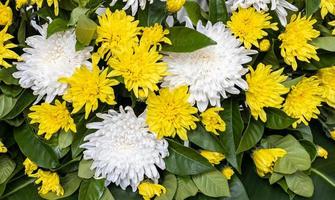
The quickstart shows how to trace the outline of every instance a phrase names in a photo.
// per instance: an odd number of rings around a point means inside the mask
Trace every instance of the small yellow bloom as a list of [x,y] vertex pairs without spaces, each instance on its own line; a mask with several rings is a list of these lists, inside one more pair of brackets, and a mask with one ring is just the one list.
[[225,123],[219,115],[219,112],[224,110],[223,108],[217,107],[213,107],[215,108],[210,108],[205,111],[206,112],[201,113],[201,121],[205,127],[206,131],[211,132],[217,135],[219,135],[220,134],[216,131],[219,130],[220,132],[224,132],[226,127],[226,125]]
[[0,25],[11,25],[12,23],[13,18],[13,14],[11,8],[8,6],[9,0],[7,0],[5,4],[2,4],[0,1]]
[[74,121],[71,117],[69,112],[66,107],[66,102],[61,103],[60,101],[56,100],[54,105],[52,105],[48,103],[43,103],[40,105],[35,105],[30,108],[31,112],[28,116],[32,119],[30,123],[32,124],[37,123],[39,124],[39,129],[37,134],[42,136],[45,132],[45,139],[49,140],[52,136],[53,134],[57,133],[60,129],[64,129],[66,131],[70,130],[74,132],[76,132],[76,127]]
[[321,106],[323,89],[320,85],[320,81],[318,80],[316,76],[313,76],[308,78],[303,78],[297,85],[293,86],[290,92],[287,97],[285,102],[283,105],[283,109],[286,114],[293,118],[299,119],[292,124],[293,128],[296,128],[299,123],[303,122],[306,126],[312,118],[317,119],[320,112],[317,106]]
[[149,130],[156,134],[158,138],[167,137],[175,137],[176,133],[182,140],[187,140],[187,130],[194,129],[196,128],[196,121],[200,121],[193,114],[197,113],[197,108],[193,107],[188,101],[189,97],[188,91],[188,87],[184,86],[174,89],[164,88],[160,90],[160,96],[153,93],[150,93],[147,100],[147,116],[146,120],[149,127]]
[[217,152],[210,151],[206,150],[202,150],[201,149],[200,154],[204,157],[213,165],[221,164],[220,163],[221,161],[225,159],[225,158],[224,154]]
[[284,99],[281,95],[285,94],[289,92],[288,88],[281,84],[283,82],[287,79],[287,76],[282,75],[283,68],[276,71],[272,71],[271,65],[265,65],[260,63],[255,70],[250,67],[250,73],[246,75],[246,79],[249,87],[246,93],[246,102],[250,109],[252,115],[257,121],[258,117],[264,122],[268,121],[267,120],[266,112],[264,110],[265,107],[281,108],[282,102],[283,104]]
[[335,70],[335,66],[331,67],[325,68],[319,70],[318,73],[318,77],[321,82],[321,85],[323,89],[323,97],[325,102],[330,106],[334,108],[335,108]]
[[318,145],[317,146],[317,156],[319,157],[323,157],[321,158],[327,159],[328,158],[328,154],[327,150],[322,147]]
[[267,39],[263,39],[260,43],[259,49],[261,50],[259,51],[265,52],[269,50],[271,46],[271,44],[269,40]]
[[178,12],[183,6],[185,4],[186,0],[166,0],[166,2],[167,10],[172,13]]
[[273,168],[275,164],[275,163],[279,158],[284,157],[287,153],[284,149],[280,148],[272,148],[270,149],[258,149],[254,151],[252,157],[256,166],[258,175],[262,177],[266,175],[267,173],[271,173],[273,172]]
[[335,130],[334,130],[330,132],[330,135],[333,140],[335,140]]
[[18,10],[29,3],[29,0],[16,0],[16,9]]
[[227,22],[227,26],[231,29],[232,33],[242,42],[247,49],[251,49],[252,45],[259,47],[259,40],[268,35],[268,33],[264,30],[267,29],[278,30],[277,23],[272,23],[269,21],[273,18],[267,13],[263,12],[258,12],[255,8],[251,7],[246,9],[240,8],[239,10],[232,13],[231,20]]
[[166,188],[163,186],[159,184],[156,184],[144,181],[143,183],[142,181],[138,187],[140,196],[141,194],[144,200],[149,200],[155,196],[159,196],[158,197],[162,194],[165,194],[166,192]]
[[[335,20],[333,21],[328,22],[329,25],[333,27],[335,27]],[[335,29],[333,29],[332,34],[333,35],[335,35]]]
[[228,166],[227,166],[223,168],[222,173],[225,177],[227,180],[231,180],[231,178],[234,174],[234,172],[232,168]]
[[12,65],[6,62],[4,59],[8,59],[21,60],[20,56],[10,49],[17,47],[18,46],[14,44],[9,41],[10,39],[14,38],[13,36],[7,33],[6,33],[8,29],[8,26],[5,26],[0,32],[0,67],[2,66],[6,68],[12,67]]
[[322,19],[324,19],[324,18],[328,13],[332,13],[330,14],[335,15],[335,0],[321,0],[320,4],[321,12]]
[[4,144],[0,141],[0,153],[6,153],[7,151],[7,149]]
[[320,32],[314,29],[313,30],[313,25],[318,21],[309,17],[304,16],[303,18],[299,12],[299,15],[292,15],[290,22],[286,27],[284,32],[277,37],[283,42],[280,46],[281,52],[282,57],[283,57],[286,64],[291,65],[294,71],[297,69],[297,63],[296,59],[301,60],[299,61],[309,62],[310,59],[315,59],[313,60],[319,61],[316,50],[317,48],[310,44],[309,43],[312,39],[317,38],[320,34]]
[[141,43],[145,43],[149,45],[159,46],[159,50],[161,48],[161,44],[159,43],[163,42],[170,45],[172,44],[169,38],[168,38],[164,36],[169,34],[169,30],[167,29],[164,30],[162,26],[161,25],[156,23],[154,26],[149,27],[145,27],[141,30],[143,30],[141,41]]
[[99,23],[100,24],[97,28],[97,36],[96,43],[101,45],[98,50],[98,53],[102,59],[104,57],[108,60],[112,54],[122,49],[127,49],[131,48],[136,45],[137,45],[138,41],[138,35],[140,35],[141,28],[138,27],[139,21],[135,20],[133,16],[128,16],[124,10],[116,10],[113,14],[108,7],[104,15],[98,17]]
[[158,86],[156,84],[160,82],[167,73],[167,63],[159,61],[164,57],[153,47],[148,46],[144,44],[140,44],[139,46],[135,46],[132,48],[125,49],[119,53],[115,54],[115,56],[110,58],[108,64],[113,69],[111,73],[108,74],[108,77],[123,76],[125,86],[128,91],[133,91],[136,97],[139,97],[139,93],[142,94],[141,97],[147,97],[150,91],[152,92],[159,90]]
[[33,176],[33,172],[37,170],[38,168],[38,166],[28,158],[27,157],[23,163],[25,170],[25,174],[29,176],[29,177]]
[[[55,16],[58,16],[59,12],[59,3],[58,1],[60,0],[46,0],[49,7],[52,7],[50,6],[54,5],[54,12]],[[32,0],[31,3],[31,5],[35,3],[38,7],[38,8],[42,8],[43,4],[43,1],[45,0]]]
[[37,173],[36,173],[31,177],[35,177],[38,179],[34,182],[37,184],[40,184],[41,182],[41,186],[37,189],[39,189],[39,194],[40,194],[44,195],[50,192],[56,193],[57,196],[63,196],[64,194],[64,190],[60,183],[60,180],[58,175],[56,172],[44,171],[40,169],[39,169]]
[[91,111],[95,111],[98,107],[99,100],[110,105],[116,104],[115,99],[114,91],[112,87],[118,84],[119,82],[113,79],[107,78],[107,72],[108,68],[100,73],[100,69],[96,66],[93,66],[93,70],[88,69],[85,65],[77,69],[72,76],[68,78],[61,78],[59,81],[63,83],[68,83],[69,87],[63,97],[64,100],[71,102],[74,108],[72,113],[78,113],[85,105],[85,119],[87,119]]

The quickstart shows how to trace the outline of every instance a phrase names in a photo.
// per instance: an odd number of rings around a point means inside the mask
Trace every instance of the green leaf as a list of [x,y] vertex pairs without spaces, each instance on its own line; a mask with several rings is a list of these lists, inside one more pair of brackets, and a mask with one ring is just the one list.
[[[14,180],[7,184],[5,192],[0,198],[2,199],[3,198],[8,197],[12,195],[17,193],[24,188],[30,185],[34,182],[35,179],[24,176],[16,180]],[[37,193],[37,189],[36,187],[36,191]]]
[[241,136],[242,130],[238,122],[236,127],[236,122],[241,120],[240,115],[236,115],[237,111],[239,114],[239,106],[238,102],[234,101],[234,103],[231,97],[230,99],[225,100],[222,105],[224,109],[224,111],[220,113],[221,118],[225,121],[226,125],[226,129],[224,133],[220,134],[220,140],[224,149],[224,153],[228,162],[236,169],[240,172],[240,166],[238,163],[236,155],[236,149],[235,144],[239,144],[239,139]]
[[35,134],[30,126],[26,124],[22,126],[14,129],[14,138],[23,154],[38,165],[38,166],[46,168],[54,168],[58,166],[59,164],[57,156],[55,152],[46,144]]
[[21,17],[19,29],[17,33],[17,39],[20,45],[21,44],[25,44],[26,36],[26,18],[23,17],[22,19]]
[[193,181],[199,190],[204,194],[211,197],[217,197],[230,196],[229,188],[228,183],[226,179],[223,175],[223,174],[216,170],[209,172],[193,176],[192,177]]
[[289,80],[286,81],[282,83],[285,87],[290,88],[300,82],[305,76],[303,75],[304,76],[300,76],[296,78]]
[[320,0],[305,0],[305,3],[306,15],[309,16],[313,15],[319,8],[320,2]]
[[174,174],[183,176],[188,175],[193,175],[214,170],[213,166],[209,163],[207,159],[202,156],[194,150],[190,148],[184,146],[170,139],[168,139],[169,143],[169,153],[170,153],[169,157],[165,158],[166,169],[170,172]]
[[290,117],[283,111],[279,109],[273,108],[267,108],[266,110],[267,116],[266,127],[272,129],[279,130],[288,128],[290,125],[296,121],[297,120]]
[[189,176],[185,176],[183,177],[177,177],[177,183],[178,185],[177,190],[175,196],[175,200],[183,200],[189,197],[197,195],[198,189],[197,187]]
[[209,0],[209,21],[212,21],[210,22],[215,23],[219,21],[226,23],[228,19],[228,14],[226,6],[225,0]]
[[238,177],[239,176],[234,175],[234,177],[233,175],[230,181],[229,179],[229,184],[230,192],[231,196],[230,197],[220,198],[220,200],[249,200],[248,194],[247,193],[243,184]]
[[79,163],[78,175],[80,178],[89,179],[93,177],[94,173],[95,172],[90,169],[90,168],[93,162],[92,160],[86,160],[82,159]]
[[76,33],[77,40],[82,44],[87,46],[88,45],[89,45],[95,34],[96,33],[97,25],[95,22],[86,16],[81,16],[78,21],[77,26],[75,31]]
[[310,43],[317,47],[321,49],[333,52],[335,52],[335,37],[319,37],[315,39]]
[[115,200],[112,194],[109,190],[110,189],[106,188],[103,194],[103,196],[99,199],[102,200]]
[[31,91],[27,89],[23,91],[16,102],[14,107],[4,118],[8,120],[10,119],[14,119],[16,117],[21,113],[22,113],[24,109],[25,109],[29,106],[34,102],[36,98]]
[[[273,70],[280,68],[280,65],[278,59],[276,55],[275,50],[277,46],[276,43],[277,40],[272,39],[274,40],[272,40],[272,45],[270,50],[267,52],[266,53],[264,57],[263,62],[264,64],[271,65]],[[276,46],[275,48],[275,44]]]
[[0,69],[0,81],[3,81],[5,84],[10,85],[18,85],[18,80],[13,77],[12,74],[16,71],[17,71],[15,67],[10,67],[12,68],[6,68]]
[[188,135],[189,140],[193,143],[204,149],[217,152],[223,153],[223,148],[220,143],[220,142],[217,137],[216,137],[212,134],[206,131],[202,125],[200,124],[198,124],[196,129],[191,131],[190,132]]
[[155,24],[155,23],[162,24],[168,14],[167,11],[166,7],[166,3],[164,2],[159,1],[155,1],[155,3],[151,4],[147,4],[144,10],[139,10],[138,13],[139,13],[138,16],[139,22],[141,26],[151,26]]
[[196,2],[191,1],[187,1],[186,3],[185,1],[184,7],[188,15],[188,16],[191,20],[194,26],[195,25],[196,25],[199,20],[201,20],[202,16],[201,18],[201,9],[198,3]]
[[90,9],[79,7],[76,8],[72,10],[70,19],[67,25],[69,26],[73,26],[78,22],[81,17],[85,17],[84,16],[88,11]]
[[59,148],[63,149],[70,146],[72,144],[73,138],[73,134],[75,134],[70,131],[66,132],[63,130],[61,131],[60,132],[58,138],[58,144]]
[[6,156],[0,156],[0,184],[4,183],[10,176],[14,171],[16,165],[15,162]]
[[80,186],[79,192],[79,196],[78,200],[95,200],[100,199],[103,195],[105,189],[104,184],[105,180],[103,179],[98,179],[100,180],[95,179],[91,178],[93,179],[85,180],[83,181]]
[[301,140],[299,141],[300,143],[305,149],[309,154],[312,161],[314,161],[316,159],[317,155],[317,150],[316,146],[312,141],[306,140]]
[[[37,188],[34,184],[30,183],[29,184],[29,185],[24,186],[26,187],[21,188],[17,191],[11,195],[6,198],[9,200],[43,200],[39,195],[37,189]],[[32,178],[31,180],[33,180]]]
[[335,53],[331,52],[332,53],[328,52],[328,53],[319,54],[320,61],[315,61],[313,60],[309,63],[304,63],[304,65],[302,65],[303,69],[307,70],[311,70],[313,71],[318,70],[322,68],[330,67],[334,65],[335,65]]
[[133,192],[129,187],[125,190],[124,190],[118,186],[117,186],[114,184],[112,184],[110,188],[111,191],[113,196],[114,196],[115,200],[143,200],[143,199],[137,192]]
[[15,104],[17,101],[17,99],[15,98],[9,97],[5,95],[1,94],[3,95],[0,95],[0,119],[2,119],[14,108]]
[[311,159],[308,153],[305,149],[293,136],[289,135],[288,135],[273,143],[274,147],[286,149],[287,153],[284,157],[280,158],[276,163],[274,167],[274,171],[280,173],[286,174],[290,174],[294,173],[299,170],[301,171],[308,170],[311,166]]
[[313,142],[313,137],[310,127],[303,124],[299,124],[297,128],[293,129],[294,128],[287,129],[295,132],[293,133],[299,138]]
[[262,138],[264,131],[264,126],[262,122],[258,121],[256,121],[251,115],[248,126],[246,129],[243,134],[237,150],[237,154],[248,150],[255,146],[260,140]]
[[297,172],[295,173],[290,175],[286,175],[285,178],[288,188],[296,194],[306,197],[311,197],[313,194],[314,190],[314,186],[312,180],[309,176],[302,172]]
[[64,195],[62,196],[57,196],[55,193],[51,192],[50,192],[45,195],[41,195],[44,199],[53,200],[60,199],[71,196],[72,194],[76,192],[79,187],[82,180],[78,177],[76,173],[69,173],[64,177],[60,178],[60,182],[64,190]]
[[48,25],[47,33],[47,37],[49,37],[53,34],[58,32],[62,32],[68,29],[67,24],[68,22],[66,20],[59,18],[58,18],[54,20]]
[[269,182],[271,185],[277,182],[283,178],[284,176],[281,174],[274,172],[273,172],[270,177],[269,180]]
[[176,192],[177,188],[177,180],[175,176],[176,175],[171,174],[167,174],[166,176],[165,174],[164,180],[162,184],[166,189],[166,193],[165,194],[161,194],[161,196],[155,198],[155,200],[172,200]]
[[7,96],[15,98],[16,97],[20,94],[23,89],[19,86],[15,85],[11,85],[1,84],[0,86],[0,90],[3,91],[1,92]]
[[214,45],[217,43],[205,35],[204,35],[195,30],[189,28],[183,27],[173,27],[169,29],[170,33],[168,36],[172,43],[172,45],[163,45],[163,51],[170,52],[192,52],[199,49],[206,47],[210,45]]

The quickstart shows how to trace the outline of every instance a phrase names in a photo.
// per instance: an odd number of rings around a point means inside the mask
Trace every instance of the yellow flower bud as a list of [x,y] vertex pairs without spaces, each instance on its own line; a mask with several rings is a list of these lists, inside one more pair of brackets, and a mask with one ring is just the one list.
[[7,149],[4,144],[0,141],[0,153],[6,153],[7,151]]
[[331,131],[330,135],[333,140],[335,140],[335,130]]
[[167,0],[166,4],[167,6],[167,10],[172,13],[178,12],[183,6],[185,4],[186,0]]
[[323,157],[321,158],[327,159],[328,158],[328,154],[327,150],[322,147],[317,145],[317,156],[319,157]]
[[224,158],[225,160],[225,158],[224,154],[223,154],[216,152],[209,151],[205,150],[201,150],[200,153],[203,157],[204,157],[213,165],[220,164],[220,163]]
[[252,156],[257,169],[257,171],[258,175],[262,177],[266,175],[267,173],[271,173],[273,172],[273,168],[275,163],[278,159],[279,158],[284,156],[288,153],[283,149],[281,148],[274,148],[270,149],[258,149],[254,151]]
[[228,181],[229,180],[231,179],[231,178],[234,174],[234,172],[232,168],[228,166],[227,166],[223,168],[222,173]]
[[13,18],[13,14],[11,8],[8,6],[9,0],[6,0],[8,1],[4,4],[3,5],[0,1],[0,25],[4,26],[7,25],[11,25],[12,23]]
[[224,132],[226,127],[226,125],[219,115],[219,112],[224,110],[222,109],[224,108],[217,107],[213,107],[215,108],[210,108],[208,109],[199,116],[201,116],[201,120],[203,124],[205,127],[206,131],[214,133],[215,135],[219,135],[220,134],[216,131],[219,130],[220,132]]
[[166,193],[166,188],[163,186],[159,184],[156,184],[144,181],[145,182],[140,183],[140,185],[138,187],[140,196],[141,194],[144,200],[149,200],[155,196],[160,196],[163,192],[163,194]]
[[28,158],[27,157],[23,163],[25,170],[25,174],[29,176],[32,176],[34,171],[38,169],[38,165],[37,165]]
[[269,40],[267,39],[263,39],[260,43],[259,47],[260,51],[265,52],[269,50],[271,46],[271,44]]

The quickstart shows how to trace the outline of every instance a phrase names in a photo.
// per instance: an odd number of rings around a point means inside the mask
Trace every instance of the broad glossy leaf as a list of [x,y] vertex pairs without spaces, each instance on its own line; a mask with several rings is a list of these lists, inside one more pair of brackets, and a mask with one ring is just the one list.
[[60,199],[71,196],[72,194],[76,192],[79,187],[82,180],[78,177],[76,173],[70,173],[60,179],[60,182],[64,190],[64,195],[62,196],[58,196],[54,193],[50,192],[49,193],[45,195],[40,195],[44,198],[49,200],[53,200]]
[[300,82],[305,76],[303,75],[304,76],[300,76],[296,78],[289,80],[286,81],[282,83],[285,87],[290,88]]
[[81,17],[85,15],[88,11],[89,9],[81,7],[78,7],[72,10],[70,19],[68,23],[69,26],[73,26],[77,23],[80,18]]
[[115,199],[116,200],[143,200],[143,199],[137,192],[133,192],[129,186],[126,190],[121,189],[120,187],[115,185],[116,184],[112,184],[110,187],[110,190],[112,194]]
[[302,65],[303,69],[308,70],[314,71],[318,70],[322,68],[330,67],[334,65],[335,65],[335,53],[331,52],[332,53],[328,52],[328,53],[319,54],[320,61],[315,61],[313,60],[309,63],[304,63],[304,65]]
[[7,96],[11,97],[15,97],[14,98],[18,96],[21,92],[24,89],[19,86],[15,85],[13,85],[1,84],[0,87],[1,92]]
[[193,175],[214,170],[214,167],[209,163],[207,159],[202,156],[194,150],[190,148],[184,146],[170,139],[168,139],[169,143],[169,153],[170,153],[169,157],[165,158],[166,169],[170,172],[174,174],[183,176],[188,175]]
[[177,181],[178,185],[177,190],[175,196],[175,200],[183,200],[189,197],[197,195],[198,189],[197,187],[189,176],[185,176],[183,177],[177,177]]
[[219,200],[249,200],[248,194],[247,193],[243,184],[240,180],[237,175],[233,175],[235,176],[232,176],[231,180],[228,181],[230,190],[230,197],[219,198]]
[[[219,152],[223,153],[224,152],[220,142],[218,138],[211,133],[207,132],[201,124],[198,124],[196,129],[189,132],[188,137],[191,142],[197,145],[202,148],[207,150]],[[223,134],[225,133],[220,133]]]
[[311,16],[312,15],[319,9],[320,1],[321,0],[305,0],[305,7],[307,16]]
[[97,25],[96,23],[85,15],[82,15],[79,19],[77,23],[76,29],[75,31],[77,39],[81,44],[85,45],[89,45],[95,34],[96,33]]
[[16,71],[17,71],[15,67],[10,67],[12,68],[6,68],[0,69],[0,81],[3,81],[5,84],[10,85],[18,85],[18,79],[16,79],[11,75]]
[[88,179],[93,177],[94,173],[95,172],[90,169],[90,168],[93,162],[92,160],[86,160],[82,159],[79,163],[78,176],[81,178]]
[[99,199],[102,200],[115,200],[112,194],[109,190],[110,189],[106,188],[103,194],[103,196]]
[[185,2],[184,7],[187,13],[193,24],[194,25],[196,25],[201,18],[202,18],[201,13],[201,9],[198,3],[193,1],[186,1],[186,4]]
[[35,101],[36,97],[37,96],[34,96],[31,90],[26,89],[26,90],[23,91],[18,98],[18,99],[15,104],[13,109],[3,118],[8,119],[12,119],[16,117],[21,113],[22,113],[24,109],[25,109],[29,106]]
[[70,131],[66,132],[62,130],[63,131],[60,131],[58,138],[58,144],[59,148],[63,149],[70,146],[72,144],[73,138],[73,134],[76,134]]
[[273,108],[268,108],[266,109],[267,117],[266,127],[272,129],[279,130],[287,128],[293,123],[297,120],[288,116],[286,113],[279,109]]
[[69,23],[65,20],[60,18],[58,18],[54,20],[48,25],[47,33],[47,37],[49,37],[53,34],[57,32],[62,32],[66,30],[67,30],[68,26],[67,28],[67,23]]
[[25,124],[20,127],[15,129],[14,132],[14,137],[19,147],[23,154],[38,165],[38,166],[46,168],[54,168],[58,166],[59,164],[56,153],[45,143],[37,136],[29,125]]
[[155,1],[155,3],[151,4],[147,4],[146,8],[143,10],[139,10],[139,17],[140,25],[145,26],[151,26],[155,24],[155,23],[162,24],[168,14],[167,11],[166,7],[166,3],[161,1]]
[[206,47],[210,45],[214,45],[217,43],[205,35],[204,35],[195,30],[189,28],[183,27],[173,27],[169,29],[170,33],[168,36],[172,43],[172,45],[163,45],[163,51],[168,52],[192,52],[199,49]]
[[288,188],[296,194],[306,197],[311,197],[313,194],[314,190],[314,186],[312,180],[309,176],[304,173],[299,171],[291,175],[285,175],[285,178]]
[[277,41],[279,40],[274,40],[274,38],[272,41],[272,45],[270,50],[266,53],[262,62],[265,64],[271,65],[273,70],[280,68],[279,60],[278,59],[276,55],[275,50],[276,49],[278,48]]
[[11,175],[14,171],[16,164],[13,160],[6,156],[2,155],[0,157],[0,184],[4,183]]
[[315,39],[310,43],[317,47],[321,49],[322,49],[333,52],[335,51],[335,37],[319,37]]
[[172,200],[176,192],[177,188],[177,180],[174,174],[168,174],[164,176],[164,181],[163,179],[162,185],[166,188],[166,192],[165,194],[161,194],[161,196],[155,198],[155,200]]
[[226,6],[226,1],[224,0],[209,0],[209,21],[215,23],[219,21],[223,22],[227,22],[228,18],[228,14]]
[[[19,179],[13,181],[7,184],[6,189],[4,193],[1,197],[2,198],[8,197],[12,195],[17,193],[17,192],[30,185],[34,182],[35,179],[24,176]],[[37,193],[37,189],[36,187],[36,191]]]
[[262,122],[258,121],[257,121],[252,117],[250,117],[249,123],[247,128],[246,129],[243,134],[239,145],[237,151],[238,155],[240,153],[248,150],[255,146],[260,140],[262,138],[264,131],[264,126]]
[[40,197],[38,193],[37,187],[32,183],[30,183],[30,184],[17,191],[11,195],[6,198],[9,200],[42,200],[44,199]]
[[7,95],[2,94],[1,96],[0,94],[0,119],[3,119],[14,107],[17,101],[17,99],[16,98],[5,96]]
[[98,179],[100,180],[95,179],[91,178],[93,179],[85,180],[83,181],[80,186],[79,192],[79,196],[78,200],[93,200],[100,199],[103,195],[105,188],[104,184],[105,180],[103,179]]
[[229,188],[227,180],[223,175],[222,173],[216,170],[214,171],[208,172],[201,174],[193,176],[192,177],[193,181],[199,190],[204,194],[211,197],[217,197],[230,196]]

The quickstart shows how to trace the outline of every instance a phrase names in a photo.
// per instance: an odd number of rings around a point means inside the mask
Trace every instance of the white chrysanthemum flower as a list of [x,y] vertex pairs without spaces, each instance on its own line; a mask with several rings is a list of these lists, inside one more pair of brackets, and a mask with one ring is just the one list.
[[112,182],[124,189],[130,185],[135,192],[137,187],[142,180],[146,177],[157,183],[160,176],[157,167],[163,170],[165,169],[165,163],[163,159],[168,156],[168,144],[166,140],[162,139],[157,139],[155,135],[150,132],[146,124],[144,115],[136,116],[132,108],[128,107],[124,110],[120,106],[120,113],[110,109],[107,114],[98,114],[96,115],[104,121],[86,124],[88,129],[96,129],[97,131],[85,137],[86,143],[80,146],[84,149],[84,159],[93,161],[91,168],[95,173],[95,178],[106,178],[106,186]]
[[269,9],[269,5],[271,2],[271,7],[270,9],[275,11],[277,14],[280,21],[283,26],[287,26],[287,20],[286,18],[288,14],[286,10],[297,11],[299,9],[285,0],[229,0],[225,3],[230,10],[235,11],[238,7],[247,8],[251,6],[253,6],[256,10],[261,11],[259,10],[268,11]]
[[[126,5],[122,8],[125,10],[131,8],[132,14],[134,17],[138,11],[139,6],[142,10],[144,10],[147,4],[148,1],[150,4],[153,3],[154,0],[123,0],[123,2],[126,2]],[[104,14],[106,10],[106,7],[102,6],[96,10],[96,14],[98,14],[100,16]],[[118,1],[122,1],[121,0],[112,0],[112,3],[111,1],[110,6],[114,6]]]
[[242,79],[242,76],[247,73],[248,70],[242,66],[252,60],[251,55],[257,53],[257,51],[245,49],[238,39],[233,36],[230,30],[225,27],[223,23],[219,22],[213,25],[209,21],[205,28],[199,20],[197,27],[197,31],[209,37],[218,43],[216,45],[212,45],[189,53],[169,53],[163,60],[168,63],[170,75],[165,77],[162,86],[167,87],[177,87],[183,85],[188,85],[190,94],[190,103],[194,104],[196,103],[200,113],[207,109],[209,103],[213,106],[220,106],[220,101],[221,97],[226,98],[228,97],[227,93],[234,94],[240,94],[238,87],[245,91],[248,87],[246,81]]
[[56,33],[47,38],[47,29],[48,25],[46,24],[41,27],[32,22],[32,25],[38,30],[41,35],[35,35],[27,38],[26,42],[29,47],[23,49],[24,53],[21,57],[23,58],[23,62],[17,62],[16,67],[18,71],[12,74],[15,78],[20,79],[19,84],[24,88],[32,88],[34,95],[38,95],[36,102],[40,101],[45,95],[46,97],[45,102],[51,102],[58,95],[63,95],[68,85],[57,81],[62,77],[68,77],[72,75],[77,67],[82,65],[91,66],[91,63],[87,61],[91,56],[90,52],[93,50],[93,47],[88,47],[80,51],[76,51],[75,47],[76,43],[76,37],[73,29]]

